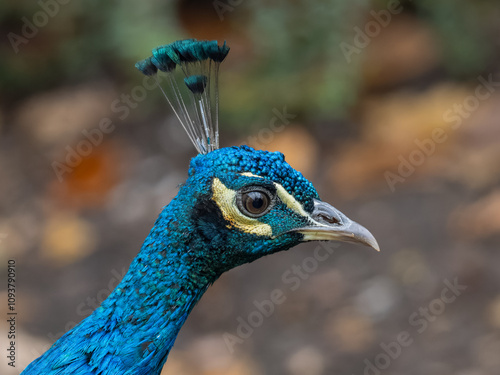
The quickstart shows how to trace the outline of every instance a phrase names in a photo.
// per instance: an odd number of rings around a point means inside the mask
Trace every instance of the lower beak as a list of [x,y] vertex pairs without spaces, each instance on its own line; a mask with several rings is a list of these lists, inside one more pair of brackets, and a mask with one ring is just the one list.
[[315,199],[313,212],[311,216],[312,224],[294,231],[303,234],[303,241],[328,240],[359,243],[368,246],[380,252],[379,246],[374,236],[363,226],[351,220],[339,211],[327,203]]

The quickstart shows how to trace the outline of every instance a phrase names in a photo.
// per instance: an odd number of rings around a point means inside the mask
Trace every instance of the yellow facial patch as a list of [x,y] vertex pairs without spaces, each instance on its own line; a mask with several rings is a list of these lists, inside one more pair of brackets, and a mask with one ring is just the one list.
[[229,222],[231,226],[239,229],[247,233],[262,236],[272,237],[272,229],[270,225],[261,222],[256,219],[245,216],[239,210],[236,203],[236,198],[237,192],[228,188],[217,178],[215,178],[212,183],[213,199],[221,211],[225,219]]

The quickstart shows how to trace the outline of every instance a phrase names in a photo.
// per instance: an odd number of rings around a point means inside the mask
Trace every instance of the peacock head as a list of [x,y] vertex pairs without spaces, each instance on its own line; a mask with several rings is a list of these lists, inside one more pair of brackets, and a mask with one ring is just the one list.
[[282,153],[255,150],[247,146],[218,149],[203,155],[199,155],[192,159],[188,179],[184,187],[188,196],[195,197],[192,207],[190,220],[193,230],[197,231],[191,238],[205,239],[205,246],[210,249],[209,256],[221,267],[223,271],[266,255],[287,249],[305,241],[328,240],[356,242],[370,246],[378,251],[378,244],[370,232],[327,203],[321,201],[315,188],[301,173],[291,167],[286,161]]
[[330,205],[321,201],[313,185],[287,163],[281,153],[255,150],[247,146],[223,148],[219,150],[218,111],[218,73],[220,64],[230,51],[225,43],[220,47],[216,41],[200,41],[189,39],[154,48],[152,56],[137,63],[136,67],[145,75],[156,81],[199,154],[192,159],[188,179],[177,198],[184,198],[183,207],[190,207],[189,229],[192,233],[191,241],[203,241],[192,248],[208,248],[204,254],[220,266],[222,271],[253,260],[265,255],[289,248],[303,241],[329,240],[359,242],[378,250],[378,244],[371,233]]

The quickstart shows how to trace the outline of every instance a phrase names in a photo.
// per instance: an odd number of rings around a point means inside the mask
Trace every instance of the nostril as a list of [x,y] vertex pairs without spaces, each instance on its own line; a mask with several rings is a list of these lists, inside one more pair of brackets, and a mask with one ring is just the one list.
[[343,225],[343,221],[340,213],[335,208],[328,204],[318,200],[314,200],[314,209],[312,213],[312,218],[317,221],[329,225]]
[[320,213],[316,215],[316,218],[320,221],[325,222],[331,224],[339,224],[340,222],[338,219],[332,216],[328,215],[324,213]]

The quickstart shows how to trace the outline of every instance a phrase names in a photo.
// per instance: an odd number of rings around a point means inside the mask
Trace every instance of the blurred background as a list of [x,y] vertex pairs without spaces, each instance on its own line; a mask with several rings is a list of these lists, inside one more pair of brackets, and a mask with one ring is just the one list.
[[[18,368],[8,368],[4,354],[0,359],[1,374],[17,374],[68,329],[87,316],[113,289],[140,248],[162,207],[170,201],[186,177],[189,159],[196,154],[158,89],[146,88],[133,63],[150,55],[151,48],[183,38],[227,40],[232,51],[221,67],[221,145],[248,144],[257,148],[283,151],[288,161],[314,183],[322,198],[371,230],[379,241],[382,252],[343,243],[325,261],[313,258],[317,243],[306,244],[227,272],[206,294],[184,326],[162,374],[276,374],[281,375],[362,374],[489,375],[500,369],[500,251],[500,74],[500,4],[496,0],[390,1],[298,0],[294,1],[234,0],[190,0],[137,2],[48,0],[43,2],[9,1],[0,2],[0,84],[0,278],[5,281],[7,260],[17,259]],[[241,325],[260,314],[256,306],[278,288],[287,298],[243,337]],[[0,283],[0,342],[6,343],[7,283]],[[288,283],[295,267],[301,267],[303,277]]]

